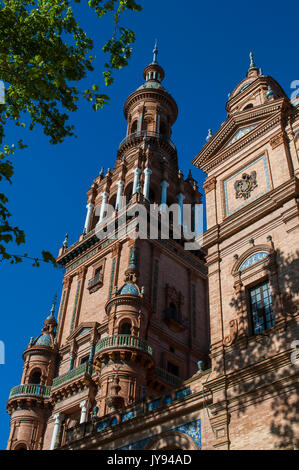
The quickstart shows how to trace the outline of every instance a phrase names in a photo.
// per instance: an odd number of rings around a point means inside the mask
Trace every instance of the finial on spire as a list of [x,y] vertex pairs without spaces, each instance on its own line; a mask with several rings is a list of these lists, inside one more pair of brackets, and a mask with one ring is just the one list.
[[53,300],[51,310],[51,317],[54,317],[55,308],[57,300],[57,294],[55,294]]
[[155,41],[155,45],[153,51],[153,63],[157,63],[158,48],[157,45],[157,38]]
[[255,65],[253,57],[253,53],[251,51],[249,55],[250,59],[250,65],[249,70],[253,69],[257,69],[256,65]]

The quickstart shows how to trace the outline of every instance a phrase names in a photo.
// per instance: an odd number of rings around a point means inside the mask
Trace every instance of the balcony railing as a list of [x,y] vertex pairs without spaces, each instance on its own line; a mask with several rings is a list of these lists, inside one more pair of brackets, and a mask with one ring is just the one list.
[[49,397],[50,395],[51,387],[38,384],[23,384],[21,385],[16,386],[10,391],[9,398],[9,399],[18,396],[25,395],[30,396],[45,397]]
[[166,410],[166,407],[175,402],[181,400],[185,400],[191,393],[190,386],[173,390],[163,395],[152,400],[145,399],[135,403],[120,411],[119,417],[117,418],[114,413],[82,423],[66,430],[65,444],[68,445],[77,441],[85,437],[91,436],[110,429],[113,427],[121,426],[129,421],[144,415],[146,414],[149,418],[150,413],[154,413],[158,409],[162,412]]
[[138,349],[146,352],[151,355],[153,354],[153,349],[143,340],[136,336],[132,336],[123,334],[119,335],[110,336],[106,337],[99,341],[97,345],[95,350],[95,354],[106,349],[116,348],[122,348],[122,347]]
[[102,273],[97,273],[93,278],[89,280],[88,285],[88,289],[91,289],[97,286],[101,286],[103,283],[103,277]]
[[129,135],[124,139],[120,142],[119,149],[126,143],[136,139],[136,138],[145,137],[151,138],[152,137],[165,141],[175,150],[176,150],[176,146],[175,145],[166,135],[152,131],[144,130],[142,131],[136,132]]
[[53,379],[53,383],[52,388],[55,388],[62,385],[63,384],[68,382],[85,374],[92,374],[92,367],[90,363],[86,362],[71,370]]
[[155,371],[155,375],[159,378],[160,378],[169,384],[175,386],[179,386],[182,381],[180,378],[164,370],[165,369],[156,368]]

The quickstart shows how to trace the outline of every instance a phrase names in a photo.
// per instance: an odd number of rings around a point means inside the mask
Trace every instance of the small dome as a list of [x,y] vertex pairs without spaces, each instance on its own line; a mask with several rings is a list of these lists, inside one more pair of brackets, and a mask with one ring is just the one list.
[[160,82],[152,80],[149,80],[140,86],[137,90],[146,89],[150,88],[153,89],[160,89],[164,91],[166,91],[166,89],[162,86]]
[[52,345],[52,339],[50,335],[48,334],[42,334],[37,340],[35,344],[35,345],[39,345],[51,347]]
[[129,284],[125,284],[121,289],[119,293],[119,295],[126,295],[139,296],[139,291],[136,285],[131,283],[127,283]]

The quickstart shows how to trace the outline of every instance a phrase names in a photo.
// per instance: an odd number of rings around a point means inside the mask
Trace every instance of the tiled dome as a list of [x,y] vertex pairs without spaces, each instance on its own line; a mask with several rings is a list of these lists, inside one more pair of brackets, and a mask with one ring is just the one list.
[[166,91],[166,89],[161,85],[162,84],[156,81],[152,81],[150,80],[146,82],[139,87],[138,90],[140,90],[145,88],[160,89],[164,91]]
[[125,284],[121,289],[119,293],[119,295],[126,295],[139,296],[139,292],[137,287],[135,284],[131,284],[127,283],[129,284]]
[[48,346],[51,347],[52,345],[52,340],[50,335],[48,334],[42,334],[37,340],[35,344],[36,345]]

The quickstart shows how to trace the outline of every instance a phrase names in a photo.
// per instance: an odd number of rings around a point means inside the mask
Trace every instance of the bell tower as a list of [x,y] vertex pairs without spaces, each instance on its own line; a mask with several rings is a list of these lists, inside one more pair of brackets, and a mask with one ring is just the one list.
[[[69,246],[67,235],[56,259],[65,270],[55,338],[57,353],[57,368],[54,377],[49,375],[49,381],[52,410],[44,430],[44,449],[53,449],[64,445],[71,437],[74,427],[92,419],[107,417],[107,423],[119,422],[121,414],[138,400],[150,398],[178,386],[198,370],[197,361],[208,363],[209,339],[208,335],[207,278],[203,251],[185,251],[183,240],[173,238],[171,226],[169,238],[153,237],[135,237],[135,209],[140,208],[149,216],[156,206],[162,208],[175,203],[182,209],[183,204],[196,205],[202,197],[190,172],[186,178],[179,168],[176,146],[171,140],[172,128],[178,114],[176,102],[162,84],[165,74],[157,60],[158,50],[155,44],[152,62],[143,70],[144,83],[127,98],[123,109],[128,129],[116,152],[114,168],[102,169],[87,192],[87,211],[83,231],[76,242]],[[101,237],[97,234],[99,225],[104,222],[108,227],[112,219],[117,221],[115,227]]]

